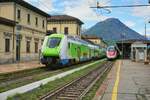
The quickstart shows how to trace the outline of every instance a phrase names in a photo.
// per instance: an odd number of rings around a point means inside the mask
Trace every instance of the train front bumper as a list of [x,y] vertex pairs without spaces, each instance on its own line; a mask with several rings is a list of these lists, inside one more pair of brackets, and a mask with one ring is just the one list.
[[50,56],[52,57],[48,56],[50,57],[41,57],[40,60],[42,64],[49,65],[57,64],[59,61],[60,60],[59,57],[54,57]]

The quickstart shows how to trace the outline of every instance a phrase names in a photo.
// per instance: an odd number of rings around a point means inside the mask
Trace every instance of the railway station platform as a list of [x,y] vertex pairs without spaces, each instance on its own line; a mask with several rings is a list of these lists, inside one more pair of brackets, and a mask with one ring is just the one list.
[[21,62],[9,64],[1,64],[0,67],[0,73],[6,73],[18,71],[22,70],[31,69],[32,69],[40,67],[44,67],[44,65],[40,64],[39,61],[32,61],[28,62]]
[[108,75],[106,79],[98,90],[95,96],[94,100],[150,100],[150,65],[145,65],[142,63],[133,62],[130,60],[118,60],[115,64],[114,66]]

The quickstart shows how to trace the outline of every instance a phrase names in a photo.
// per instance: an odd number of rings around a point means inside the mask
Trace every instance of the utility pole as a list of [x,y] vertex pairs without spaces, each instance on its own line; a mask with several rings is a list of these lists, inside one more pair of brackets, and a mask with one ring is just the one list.
[[146,21],[145,24],[145,37],[146,39],[147,30]]

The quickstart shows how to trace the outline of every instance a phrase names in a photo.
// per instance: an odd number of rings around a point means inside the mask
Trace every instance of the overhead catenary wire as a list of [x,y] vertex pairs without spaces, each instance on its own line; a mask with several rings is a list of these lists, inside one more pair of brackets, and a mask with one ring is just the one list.
[[99,6],[99,5],[95,7],[89,7],[92,8],[118,8],[127,7],[125,8],[130,7],[146,7],[150,6],[150,5],[127,5],[115,6]]
[[[107,11],[108,13],[108,14],[112,12],[107,8],[124,8],[137,7],[146,7],[150,6],[150,5],[126,5],[112,6],[101,6],[98,1],[97,4],[95,7],[89,7],[92,8],[103,9]],[[107,1],[110,2],[112,0]],[[149,1],[150,1],[150,0],[149,0]]]
[[[112,12],[108,9],[104,8],[102,9],[99,9],[100,13],[101,11],[101,16],[103,14],[103,10],[106,11],[104,13],[108,14]],[[102,3],[102,5],[106,5],[110,2],[112,1],[110,0],[105,1],[107,2]],[[97,12],[95,8],[94,12],[95,11],[97,16],[99,16],[98,12]],[[96,5],[100,5],[99,1],[95,2],[98,4]]]
[[[105,10],[107,14],[111,13],[111,11],[109,9],[105,8],[102,9],[104,10]],[[105,5],[106,5],[110,2],[112,1],[110,0],[107,1],[102,4]],[[99,6],[100,8],[100,4],[98,0],[97,2],[97,8]],[[101,8],[100,11],[102,14],[102,10]]]

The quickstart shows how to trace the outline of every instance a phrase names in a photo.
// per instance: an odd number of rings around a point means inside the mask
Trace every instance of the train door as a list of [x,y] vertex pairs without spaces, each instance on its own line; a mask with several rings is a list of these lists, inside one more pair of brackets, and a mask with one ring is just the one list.
[[79,46],[77,49],[77,55],[80,62],[81,53],[81,50]]
[[89,59],[91,59],[91,53],[92,53],[91,49],[89,49]]

